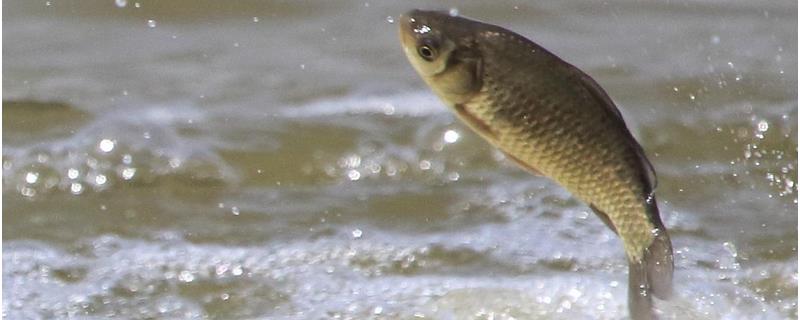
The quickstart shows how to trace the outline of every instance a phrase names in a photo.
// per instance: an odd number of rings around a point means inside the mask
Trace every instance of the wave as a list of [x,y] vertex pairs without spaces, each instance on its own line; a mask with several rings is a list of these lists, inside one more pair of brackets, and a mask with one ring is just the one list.
[[447,112],[446,108],[433,94],[422,92],[409,92],[385,96],[377,95],[359,95],[330,99],[326,99],[299,106],[287,107],[278,112],[276,115],[291,118],[318,117],[335,115],[358,114],[379,114],[417,117]]
[[[107,190],[111,185],[122,184],[153,183],[164,178],[185,178],[198,182],[219,183],[236,182],[236,176],[233,171],[213,150],[209,143],[181,132],[194,122],[204,120],[204,113],[190,105],[181,103],[172,105],[158,105],[132,110],[128,108],[117,108],[105,111],[83,126],[55,135],[43,136],[20,143],[5,146],[3,154],[3,192],[15,189],[23,196],[32,197],[44,193],[62,191],[78,195],[85,192]],[[10,111],[3,115],[9,122],[18,117],[15,112]]]

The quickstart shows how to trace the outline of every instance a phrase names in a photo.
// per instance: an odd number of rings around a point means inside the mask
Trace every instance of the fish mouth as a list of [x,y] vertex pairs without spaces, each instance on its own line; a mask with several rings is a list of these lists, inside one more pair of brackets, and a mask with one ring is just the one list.
[[400,41],[403,47],[405,48],[414,46],[416,42],[416,38],[413,31],[416,20],[413,17],[417,10],[412,10],[408,12],[399,16],[398,20]]

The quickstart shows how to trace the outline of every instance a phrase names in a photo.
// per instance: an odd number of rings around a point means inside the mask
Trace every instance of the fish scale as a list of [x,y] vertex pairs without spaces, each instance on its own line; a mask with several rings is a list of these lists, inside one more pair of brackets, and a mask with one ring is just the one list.
[[[591,203],[611,216],[615,226],[620,233],[632,258],[639,259],[641,251],[652,242],[652,236],[648,230],[653,229],[646,216],[641,214],[646,209],[640,205],[642,200],[623,195],[642,193],[642,188],[634,181],[639,178],[635,172],[626,169],[632,166],[630,157],[616,156],[626,154],[622,152],[597,152],[593,150],[573,148],[579,141],[585,144],[604,146],[603,150],[624,149],[619,143],[614,143],[613,137],[596,131],[597,126],[584,130],[572,130],[568,135],[564,133],[563,126],[575,127],[575,112],[555,111],[547,121],[520,125],[503,121],[492,121],[492,119],[502,119],[501,116],[485,116],[481,119],[491,123],[491,127],[496,129],[505,126],[507,130],[498,130],[497,144],[500,149],[521,160],[532,165],[547,176],[551,177],[582,200]],[[491,96],[492,90],[487,90],[484,98],[479,98],[471,109],[475,110],[487,106],[497,106],[493,109],[510,108],[535,111],[536,107],[518,105],[504,96]],[[620,212],[617,208],[631,208],[639,211],[634,213]],[[630,228],[625,227],[630,223],[641,224]],[[592,172],[587,172],[579,168],[593,168]],[[488,113],[479,111],[478,118]],[[627,230],[648,232],[632,233]]]
[[656,183],[654,171],[641,148],[628,130],[620,113],[609,97],[589,76],[524,37],[500,27],[442,13],[415,10],[401,20],[401,38],[407,56],[422,78],[445,103],[453,109],[459,118],[522,167],[553,179],[575,196],[588,204],[607,225],[621,238],[629,263],[629,306],[631,317],[637,319],[654,319],[651,293],[665,299],[670,295],[673,268],[671,243],[662,222],[652,193]]

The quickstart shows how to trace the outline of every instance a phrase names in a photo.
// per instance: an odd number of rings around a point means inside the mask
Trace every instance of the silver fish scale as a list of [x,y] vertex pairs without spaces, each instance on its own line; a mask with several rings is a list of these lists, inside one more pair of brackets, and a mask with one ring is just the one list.
[[482,90],[465,105],[466,110],[473,117],[487,124],[492,133],[486,137],[507,154],[556,181],[577,197],[607,214],[623,241],[628,257],[633,261],[640,261],[646,248],[652,243],[654,226],[648,216],[643,168],[626,130],[613,117],[586,87],[576,86],[578,79],[566,76],[578,76],[575,71],[564,72],[563,65],[554,63],[548,67],[549,55],[543,55],[543,49],[504,33],[488,32],[477,39],[482,56]]

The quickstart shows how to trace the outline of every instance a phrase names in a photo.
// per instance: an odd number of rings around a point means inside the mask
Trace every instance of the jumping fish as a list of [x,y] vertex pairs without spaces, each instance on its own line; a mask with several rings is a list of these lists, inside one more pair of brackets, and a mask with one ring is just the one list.
[[408,60],[424,81],[463,122],[521,167],[533,173],[551,178],[589,206],[605,224],[621,238],[629,264],[628,305],[631,319],[656,319],[652,296],[665,300],[672,294],[673,258],[671,241],[660,217],[654,193],[656,182],[655,171],[641,147],[627,128],[620,112],[605,91],[588,75],[525,37],[501,27],[465,18],[445,12],[412,10],[399,18],[401,44]]

